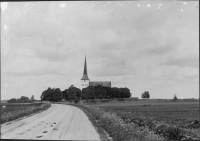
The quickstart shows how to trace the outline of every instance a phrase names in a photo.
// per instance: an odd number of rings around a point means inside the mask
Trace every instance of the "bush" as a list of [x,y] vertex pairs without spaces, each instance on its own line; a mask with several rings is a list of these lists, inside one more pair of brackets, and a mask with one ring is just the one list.
[[101,101],[102,103],[111,102],[113,100],[111,99],[102,99]]
[[168,127],[165,132],[166,133],[164,133],[169,140],[180,140],[184,138],[183,132],[180,132],[182,131],[178,128],[174,127]]
[[119,98],[118,101],[124,101],[124,99],[123,98]]
[[89,103],[96,104],[98,102],[94,99],[90,99],[86,101]]
[[198,128],[196,129],[200,128],[200,122],[197,120],[193,120],[195,121],[189,121],[186,125],[186,127],[193,128]]
[[80,101],[77,97],[74,101],[74,103],[78,103]]
[[17,99],[13,98],[7,101],[9,103],[31,103],[33,101],[31,100],[27,97],[25,96],[20,96],[22,97]]
[[[154,132],[154,133],[162,136],[169,140],[196,140],[200,139],[194,132],[191,132],[191,130],[184,129],[179,127],[174,127],[176,126],[165,123],[161,123],[157,121],[150,119],[152,118],[147,118],[142,116],[138,117],[134,117],[134,113],[128,112],[120,112],[116,114],[127,124],[133,123],[137,125],[142,128],[145,127],[145,128],[149,128],[150,131]],[[185,126],[188,127],[193,127],[191,128],[199,127],[199,125],[200,125],[198,120],[193,120],[195,121],[191,121]]]
[[134,98],[131,98],[131,100],[136,101],[140,100],[136,97],[132,97]]

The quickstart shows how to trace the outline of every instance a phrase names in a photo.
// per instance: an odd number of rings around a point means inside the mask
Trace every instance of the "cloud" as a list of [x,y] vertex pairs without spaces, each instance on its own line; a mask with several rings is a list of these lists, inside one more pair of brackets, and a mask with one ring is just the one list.
[[160,64],[162,65],[173,66],[184,67],[199,68],[199,57],[195,56],[188,56],[190,57],[178,58],[170,58],[164,62]]
[[[121,6],[117,5],[118,2],[105,2],[101,1],[97,2],[39,2],[7,3],[7,9],[2,12],[2,25],[7,27],[2,29],[1,55],[2,67],[2,82],[4,83],[2,87],[3,96],[9,98],[10,94],[18,90],[20,95],[28,92],[23,89],[27,88],[29,93],[33,94],[37,93],[38,99],[41,92],[49,86],[54,87],[59,87],[64,89],[73,84],[78,87],[83,72],[84,56],[86,51],[89,77],[93,81],[103,80],[112,81],[113,86],[126,87],[130,88],[131,92],[139,96],[145,90],[150,89],[154,96],[160,96],[161,90],[163,94],[174,93],[173,91],[180,92],[187,96],[186,92],[192,91],[196,97],[198,93],[196,85],[198,82],[196,78],[199,74],[197,74],[199,58],[199,30],[198,19],[199,13],[195,7],[195,2],[187,2],[182,13],[181,10],[182,2],[173,3],[169,2],[140,2],[140,7],[138,7],[138,2],[120,2]],[[162,3],[160,10],[157,6]],[[189,86],[183,88],[183,84]],[[148,3],[152,7],[147,7]]]
[[154,47],[148,48],[144,50],[141,51],[141,54],[143,54],[147,56],[151,56],[156,57],[161,56],[166,54],[170,54],[171,52],[175,51],[175,46],[173,45],[167,45],[163,47],[163,46],[154,45],[156,46]]
[[10,76],[19,77],[27,77],[31,76],[40,77],[46,75],[51,75],[49,76],[56,75],[64,75],[66,74],[58,71],[51,70],[49,71],[42,71],[38,72],[40,71],[25,72],[8,72],[7,74],[10,78]]

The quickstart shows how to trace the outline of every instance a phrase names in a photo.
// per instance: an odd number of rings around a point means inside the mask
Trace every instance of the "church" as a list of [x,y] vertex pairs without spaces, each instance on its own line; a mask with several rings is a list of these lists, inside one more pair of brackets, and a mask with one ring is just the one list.
[[90,80],[87,73],[87,66],[86,57],[85,55],[85,59],[84,68],[83,75],[81,79],[81,87],[82,89],[87,87],[90,86],[95,86],[100,85],[108,87],[111,87],[111,81],[90,81]]

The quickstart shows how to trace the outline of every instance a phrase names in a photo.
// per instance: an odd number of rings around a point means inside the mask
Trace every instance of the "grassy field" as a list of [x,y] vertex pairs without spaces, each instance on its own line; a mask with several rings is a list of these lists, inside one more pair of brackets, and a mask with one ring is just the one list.
[[34,108],[39,106],[43,104],[41,103],[1,103],[1,113],[4,112],[12,112],[21,110],[25,110],[29,108]]
[[199,103],[198,101],[194,102],[187,102],[181,101],[177,102],[158,100],[144,100],[140,101],[133,101],[113,102],[105,103],[94,105],[99,107],[105,110],[106,111],[114,112],[120,115],[128,113],[132,115],[135,118],[142,118],[140,117],[149,118],[162,122],[166,122],[170,124],[174,124],[178,125],[185,124],[190,121],[197,120],[199,120]]
[[[199,112],[199,101],[178,101],[174,102],[169,100],[141,100],[137,101],[116,101],[104,103],[94,104],[90,106],[92,106],[99,107],[108,112],[114,113],[121,118],[127,123],[134,123],[142,127],[146,127],[147,126],[155,132],[155,133],[166,136],[169,135],[169,131],[170,132],[174,132],[174,133],[175,134],[179,134],[179,130],[186,132],[187,132],[188,136],[200,138],[200,133]],[[179,137],[174,137],[174,139],[178,139]],[[173,131],[170,131],[172,129],[173,127]],[[181,134],[180,133],[180,139],[181,138]],[[173,133],[171,133],[170,134],[171,136]]]
[[7,122],[24,117],[30,115],[34,113],[48,109],[48,108],[52,106],[51,105],[50,103],[1,103],[1,118],[0,123],[2,124],[6,122]]
[[134,113],[135,117],[139,117],[144,116],[154,118],[161,120],[164,119],[164,120],[169,119],[170,122],[172,120],[170,119],[175,119],[187,121],[194,120],[198,120],[199,118],[199,103],[198,101],[194,102],[186,102],[182,101],[176,102],[169,101],[153,100],[145,100],[141,101],[130,101],[116,102],[112,102],[99,104],[93,105],[104,109],[105,111],[109,111],[119,113],[129,112]]

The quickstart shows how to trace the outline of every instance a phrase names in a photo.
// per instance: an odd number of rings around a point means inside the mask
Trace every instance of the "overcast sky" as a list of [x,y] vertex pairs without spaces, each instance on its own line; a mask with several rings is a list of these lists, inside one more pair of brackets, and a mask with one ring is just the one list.
[[146,1],[95,1],[53,2],[22,2],[2,3],[1,8],[1,99],[18,98],[22,96],[29,96],[34,95],[36,99],[40,98],[41,93],[49,87],[56,88],[66,89],[72,84],[76,87],[81,88],[81,78],[83,74],[85,51],[87,58],[88,77],[92,81],[112,81],[112,87],[126,87],[130,89],[132,96],[141,98],[141,93],[148,90],[151,98],[173,98],[174,94],[179,98],[199,98],[199,1],[193,1],[178,2],[170,1],[154,1],[150,2]]

